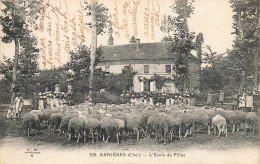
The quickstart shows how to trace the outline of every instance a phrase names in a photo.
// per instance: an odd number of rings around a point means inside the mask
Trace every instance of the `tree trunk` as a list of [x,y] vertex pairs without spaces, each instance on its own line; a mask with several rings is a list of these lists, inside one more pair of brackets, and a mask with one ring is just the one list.
[[11,92],[11,101],[9,102],[13,103],[15,97],[15,93],[14,89],[16,85],[17,75],[17,67],[18,63],[19,49],[19,41],[16,37],[16,39],[14,39],[15,43],[15,53],[14,60],[14,64],[12,72],[12,77]]
[[[253,88],[256,90],[260,90],[260,88],[258,88],[258,82],[259,84],[258,77],[258,67],[260,66],[259,62],[260,64],[259,60],[260,48],[259,49],[260,45],[260,21],[258,21],[258,28],[257,39],[257,43],[258,47],[257,45],[256,50],[254,56],[254,73],[253,84]],[[260,3],[258,0],[257,3],[258,1],[257,8],[259,15],[259,19],[260,17]]]
[[91,45],[91,51],[90,58],[91,60],[90,65],[90,69],[89,86],[89,101],[92,102],[93,98],[93,83],[94,69],[96,53],[97,42],[97,38],[96,21],[96,12],[95,8],[96,6],[96,2],[95,0],[91,0],[91,22],[93,33],[92,32]]
[[243,70],[241,74],[241,81],[239,89],[239,94],[242,94],[243,92],[245,80],[245,71]]

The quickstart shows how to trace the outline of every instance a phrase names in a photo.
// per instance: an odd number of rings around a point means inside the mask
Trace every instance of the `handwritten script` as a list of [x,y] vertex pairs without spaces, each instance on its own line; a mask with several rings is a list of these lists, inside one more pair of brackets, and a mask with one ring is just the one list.
[[[41,54],[42,52],[42,63],[44,67],[48,66],[53,68],[54,64],[61,66],[65,63],[61,60],[65,57],[69,60],[70,52],[74,46],[75,49],[79,43],[83,43],[86,41],[87,33],[92,34],[92,30],[88,27],[86,25],[84,18],[84,12],[81,0],[79,2],[79,6],[78,10],[71,14],[69,13],[68,6],[66,1],[61,1],[59,6],[52,4],[47,3],[45,4],[43,12],[41,12],[39,21],[39,27],[38,31],[42,33],[40,40],[40,44],[42,49]],[[62,55],[62,54],[66,54],[66,56]]]

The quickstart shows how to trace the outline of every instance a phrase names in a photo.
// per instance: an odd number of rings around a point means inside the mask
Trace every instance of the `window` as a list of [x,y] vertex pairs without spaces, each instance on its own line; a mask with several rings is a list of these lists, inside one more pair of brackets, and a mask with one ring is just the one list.
[[149,73],[150,72],[149,69],[149,65],[144,65],[144,73]]
[[171,65],[166,65],[165,67],[166,73],[171,73]]
[[123,70],[122,71],[123,74],[126,74],[130,67],[128,66],[124,66]]
[[105,66],[105,71],[106,73],[110,73],[110,66]]

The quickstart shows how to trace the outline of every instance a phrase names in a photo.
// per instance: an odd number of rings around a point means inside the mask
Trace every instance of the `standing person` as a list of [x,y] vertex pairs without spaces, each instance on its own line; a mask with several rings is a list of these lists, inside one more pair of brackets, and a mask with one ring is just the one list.
[[237,93],[236,95],[236,91],[234,91],[232,97],[232,110],[237,110],[238,104],[237,100],[238,98]]
[[174,96],[174,105],[178,105],[178,97],[177,92]]
[[190,106],[191,104],[191,100],[189,92],[186,96],[187,105]]
[[190,104],[191,106],[195,106],[195,94],[192,92],[190,96]]
[[38,108],[38,110],[43,110],[44,108],[44,102],[43,97],[41,91],[39,94]]
[[207,95],[207,105],[212,105],[212,100],[213,96],[210,91]]
[[183,97],[183,104],[186,105],[187,105],[187,96],[184,92]]
[[224,100],[224,92],[222,91],[220,91],[219,96],[219,101],[223,106]]
[[250,91],[246,97],[246,110],[249,112],[254,110],[252,110],[253,108],[253,97],[251,92]]
[[257,90],[254,90],[253,93],[253,105],[254,111],[258,111],[259,109],[259,105],[260,101],[259,94]]
[[179,105],[182,104],[183,98],[181,95],[182,94],[179,94],[178,99],[178,103]]
[[242,96],[239,97],[239,109],[243,111],[245,110],[246,102],[246,93],[243,93]]
[[14,100],[14,107],[15,111],[16,115],[15,113],[15,118],[20,119],[23,105],[24,102],[22,97],[21,96],[20,92],[17,92],[17,94]]

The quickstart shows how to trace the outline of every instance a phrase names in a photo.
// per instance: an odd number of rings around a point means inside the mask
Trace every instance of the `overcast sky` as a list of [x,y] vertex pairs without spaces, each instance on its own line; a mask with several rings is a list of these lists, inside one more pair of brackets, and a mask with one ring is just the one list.
[[[232,44],[234,37],[230,32],[233,32],[232,25],[232,18],[233,14],[228,0],[197,0],[192,4],[195,8],[194,13],[188,21],[189,26],[191,31],[198,33],[203,32],[205,42],[203,46],[210,45],[215,52],[223,53],[232,48]],[[164,34],[160,30],[159,26],[155,25],[154,30],[155,35],[154,39],[148,38],[144,36],[144,14],[145,8],[148,4],[148,0],[141,0],[137,12],[137,24],[139,32],[138,38],[140,38],[142,43],[147,42],[160,42]],[[121,25],[124,17],[122,11],[124,2],[128,2],[128,0],[120,1],[121,0],[110,1],[102,1],[109,8],[109,12],[112,16],[112,21],[116,20],[114,15],[115,13],[115,4],[117,4],[119,25]],[[80,1],[72,0],[67,0],[68,14],[68,18],[76,17],[77,31],[77,36],[81,33],[78,24],[80,24],[79,14],[78,10],[80,9]],[[53,12],[51,17],[52,23],[52,29],[53,33],[52,36],[48,36],[47,27],[48,21],[45,17],[45,28],[44,32],[37,32],[36,34],[40,39],[44,37],[46,39],[51,38],[53,42],[52,48],[53,54],[57,49],[55,42],[56,31],[55,23],[57,23]],[[153,0],[154,5],[158,3],[160,7],[159,17],[162,18],[164,14],[172,14],[171,9],[168,7],[174,2],[171,0]],[[2,60],[3,55],[10,57],[14,56],[14,43],[6,44],[0,41],[0,59]],[[124,32],[120,30],[120,37],[115,36],[115,27],[113,27],[114,31],[113,36],[115,45],[122,44],[128,44],[129,40],[124,37]],[[132,15],[129,13],[127,14],[128,22],[129,35],[132,36],[134,32]],[[65,45],[65,39],[61,29],[64,24],[64,20],[60,17],[59,27],[62,47]],[[98,44],[107,45],[108,35],[104,34],[98,38]],[[65,51],[61,50],[61,54],[62,62],[65,63],[69,58]],[[85,40],[84,44],[90,45],[91,35],[85,31]],[[50,4],[57,7],[61,4],[56,0],[50,0]],[[69,29],[68,35],[70,36],[70,45],[72,42],[72,28]],[[128,10],[133,10],[133,5],[131,1]],[[61,2],[62,9],[65,9],[65,3]],[[43,68],[41,58],[39,62],[41,68]],[[75,47],[71,45],[69,50],[73,50]],[[0,36],[2,37],[4,33],[0,32]],[[85,23],[88,19],[84,18]],[[155,11],[159,9],[155,7]],[[152,0],[149,0],[150,5]],[[39,43],[39,47],[42,48],[42,47]],[[202,50],[206,52],[206,49]]]

